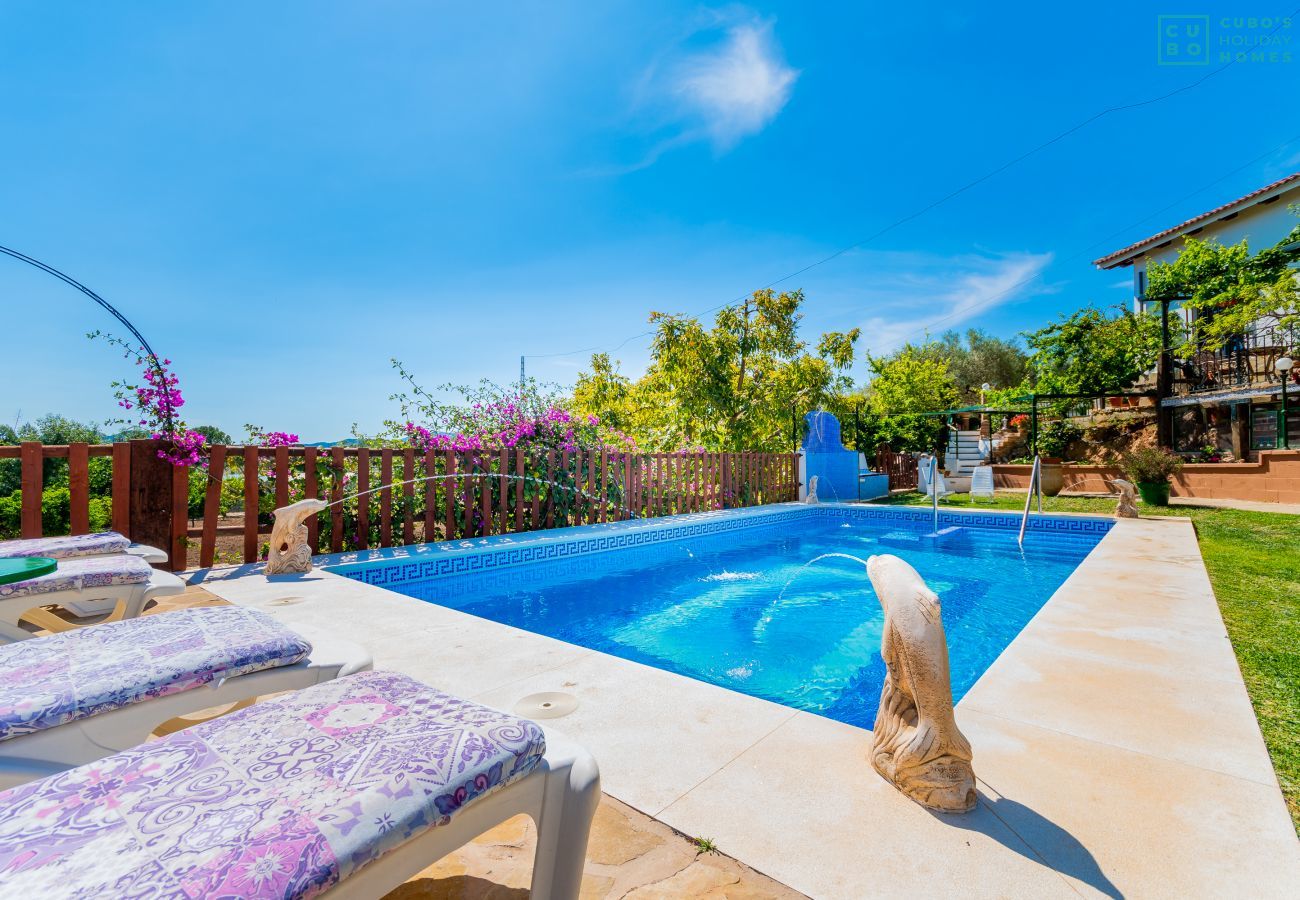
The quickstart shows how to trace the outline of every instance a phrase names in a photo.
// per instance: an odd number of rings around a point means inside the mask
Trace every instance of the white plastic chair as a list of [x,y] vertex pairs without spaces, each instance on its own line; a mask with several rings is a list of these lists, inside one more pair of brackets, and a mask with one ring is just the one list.
[[970,497],[973,502],[976,498],[995,499],[995,487],[992,469],[990,466],[979,466],[972,470],[972,478],[970,490]]
[[918,489],[925,497],[932,497],[936,486],[938,491],[938,496],[941,500],[952,494],[948,489],[944,480],[943,473],[936,467],[935,472],[935,487],[930,485],[930,469],[933,457],[924,454],[918,460]]
[[919,492],[928,497],[931,492],[929,478],[931,456],[927,455],[920,455],[917,459],[917,477],[918,483],[917,488]]
[[[935,489],[940,500],[952,495],[954,492],[949,490],[946,485],[942,471],[936,471],[935,476]],[[929,491],[926,496],[930,496]]]

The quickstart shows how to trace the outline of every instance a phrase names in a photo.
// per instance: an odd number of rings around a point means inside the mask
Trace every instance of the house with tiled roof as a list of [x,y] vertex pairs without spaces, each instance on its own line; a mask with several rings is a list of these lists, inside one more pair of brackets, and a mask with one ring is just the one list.
[[[1187,359],[1165,359],[1166,373],[1159,383],[1162,439],[1178,451],[1195,452],[1211,447],[1240,459],[1284,445],[1281,406],[1282,377],[1275,368],[1279,359],[1297,354],[1300,335],[1269,320],[1260,320],[1238,341],[1222,349],[1195,353]],[[1184,249],[1186,239],[1213,240],[1228,246],[1245,240],[1252,253],[1274,245],[1289,235],[1298,222],[1294,208],[1300,201],[1300,175],[1299,171],[1101,257],[1093,263],[1103,270],[1131,269],[1135,312],[1147,310],[1148,269],[1154,264],[1173,262]],[[1292,382],[1285,428],[1291,448],[1300,447],[1300,384]],[[1182,316],[1189,324],[1196,312],[1175,307],[1166,314]]]

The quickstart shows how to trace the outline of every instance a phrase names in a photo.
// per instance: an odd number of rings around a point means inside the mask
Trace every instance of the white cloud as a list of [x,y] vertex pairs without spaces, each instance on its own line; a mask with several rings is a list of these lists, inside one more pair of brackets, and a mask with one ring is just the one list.
[[883,355],[910,341],[914,342],[961,326],[1003,305],[1029,296],[1052,292],[1055,288],[1041,280],[1040,276],[1053,259],[1053,253],[1015,253],[989,257],[961,257],[915,264],[910,273],[894,285],[881,285],[883,296],[875,291],[874,306],[898,310],[896,315],[873,315],[861,324],[866,346],[873,355]]
[[785,62],[770,21],[760,20],[752,11],[734,7],[724,12],[704,11],[706,22],[660,53],[645,69],[631,90],[630,122],[647,140],[636,161],[591,167],[581,174],[601,176],[626,174],[649,167],[670,150],[704,141],[720,154],[769,126],[789,101],[799,72]]
[[679,98],[684,116],[705,132],[716,148],[725,151],[744,138],[762,131],[779,113],[789,100],[798,72],[785,63],[773,37],[771,23],[750,22],[729,28],[724,39],[713,48],[684,57],[671,71],[672,92]]

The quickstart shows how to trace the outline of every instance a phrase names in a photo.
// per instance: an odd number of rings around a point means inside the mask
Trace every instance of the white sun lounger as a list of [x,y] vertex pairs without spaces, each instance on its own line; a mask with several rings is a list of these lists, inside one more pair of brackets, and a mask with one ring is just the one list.
[[[132,542],[118,532],[109,531],[91,534],[58,536],[0,541],[0,556],[28,557],[43,556],[61,560],[65,559],[122,554],[136,555],[151,565],[167,563],[168,554],[159,548]],[[110,612],[115,606],[114,600],[70,600],[64,605],[77,616],[95,616]]]
[[356,644],[323,636],[302,637],[263,613],[232,605],[182,610],[98,625],[0,647],[0,789],[52,774],[143,743],[162,722],[212,707],[249,701],[258,696],[298,689],[371,668],[370,654]]
[[972,501],[976,498],[995,499],[995,487],[992,468],[988,466],[977,466],[972,471],[972,480],[970,490],[970,497]]
[[7,895],[37,898],[141,896],[305,897],[378,898],[457,847],[516,814],[528,814],[537,824],[538,836],[531,891],[534,900],[578,898],[590,825],[600,797],[597,765],[584,750],[528,721],[453,697],[397,673],[371,672],[346,677],[265,702],[101,760],[0,793],[0,867]]
[[59,560],[57,570],[47,575],[0,586],[0,644],[31,638],[32,634],[18,625],[21,619],[56,633],[78,627],[43,607],[59,605],[77,612],[78,606],[93,605],[96,609],[111,610],[108,621],[134,618],[140,614],[150,599],[182,592],[186,584],[173,574],[154,569],[140,557],[126,554],[78,557]]
[[0,556],[17,557],[41,556],[59,559],[125,553],[141,557],[151,564],[166,563],[168,554],[159,548],[132,542],[120,533],[109,531],[90,534],[56,536],[0,541]]

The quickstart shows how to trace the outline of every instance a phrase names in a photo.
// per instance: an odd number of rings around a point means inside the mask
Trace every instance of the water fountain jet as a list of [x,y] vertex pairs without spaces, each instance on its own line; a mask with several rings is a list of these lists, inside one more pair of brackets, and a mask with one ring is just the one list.
[[517,481],[549,486],[626,513],[635,520],[641,516],[630,508],[611,503],[608,498],[598,497],[576,487],[538,478],[501,473],[480,473],[462,472],[423,476],[376,487],[329,502],[317,499],[306,499],[275,510],[266,574],[305,574],[312,570],[311,554],[305,522],[310,516],[348,501],[386,490],[429,481],[470,479],[502,480]]

